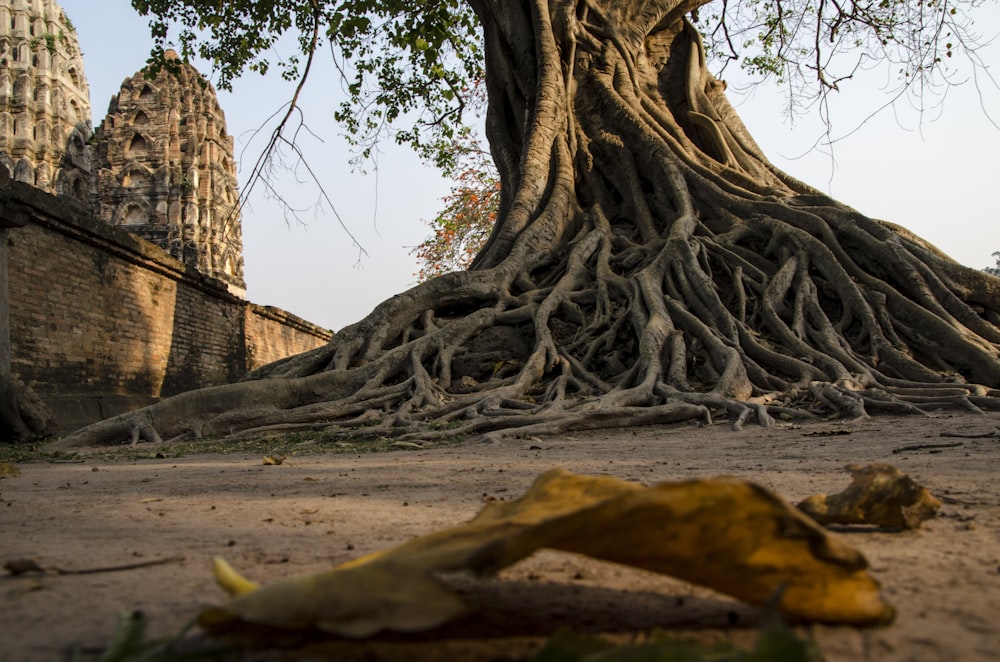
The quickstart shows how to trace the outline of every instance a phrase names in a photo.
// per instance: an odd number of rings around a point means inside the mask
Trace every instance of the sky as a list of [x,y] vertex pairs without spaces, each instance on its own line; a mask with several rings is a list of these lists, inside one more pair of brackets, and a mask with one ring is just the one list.
[[[905,102],[865,120],[889,100],[884,90],[895,81],[876,72],[845,83],[831,103],[830,135],[839,138],[830,146],[822,146],[826,127],[817,113],[789,118],[781,89],[759,85],[748,93],[736,75],[727,71],[730,99],[764,153],[780,168],[866,214],[901,225],[970,267],[994,266],[993,252],[1000,250],[1000,92],[989,80],[953,87],[938,106],[920,113]],[[262,191],[255,192],[242,216],[247,298],[254,303],[279,307],[318,325],[336,330],[361,319],[383,300],[414,285],[418,265],[411,252],[430,232],[425,222],[435,216],[450,186],[432,167],[422,164],[409,149],[386,144],[365,172],[353,171],[349,162],[352,154],[332,116],[341,87],[333,73],[317,70],[302,102],[308,129],[299,138],[336,211],[336,216],[299,171],[274,172],[275,187],[301,211],[298,219],[287,219],[280,206]],[[104,118],[112,95],[145,64],[151,46],[146,19],[137,15],[128,0],[59,0],[76,29],[83,53],[95,127]],[[235,147],[241,186],[245,181],[264,143],[253,135],[290,96],[291,87],[276,74],[264,78],[250,73],[219,97]],[[977,29],[988,38],[1000,35],[1000,7],[993,3],[977,14]],[[979,53],[1000,82],[1000,38]],[[363,255],[338,222],[338,215],[364,249]],[[210,67],[195,63],[210,78]]]

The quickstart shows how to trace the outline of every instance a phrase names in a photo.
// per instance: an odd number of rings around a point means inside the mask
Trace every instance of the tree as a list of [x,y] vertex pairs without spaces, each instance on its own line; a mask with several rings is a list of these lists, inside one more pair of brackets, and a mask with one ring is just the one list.
[[[830,411],[861,417],[869,411],[918,412],[930,407],[998,408],[1000,381],[1000,280],[962,266],[902,228],[864,216],[777,169],[764,157],[725,98],[724,85],[707,71],[702,35],[689,17],[705,0],[432,0],[416,3],[368,0],[215,3],[202,0],[134,1],[137,8],[189,26],[187,44],[200,43],[221,59],[223,76],[259,62],[273,34],[294,27],[301,33],[306,70],[324,39],[350,60],[342,69],[364,112],[352,116],[361,137],[385,129],[385,121],[419,104],[427,110],[414,129],[395,136],[430,149],[447,120],[461,114],[463,81],[476,79],[484,53],[489,103],[485,128],[502,183],[497,226],[467,272],[445,274],[385,301],[363,320],[340,331],[328,346],[267,366],[239,384],[182,394],[130,415],[97,424],[63,441],[63,445],[195,434],[236,438],[270,431],[359,427],[351,433],[426,438],[517,430],[524,434],[580,428],[699,419],[724,411],[735,426]],[[795,62],[825,90],[837,83],[827,45],[878,50],[926,42],[908,61],[908,79],[931,77],[964,36],[960,5],[904,1],[872,5],[796,2],[752,3],[768,20],[749,15],[764,71]],[[810,50],[789,25],[813,25]],[[735,8],[725,3],[716,24],[732,27]]]
[[985,272],[996,276],[1000,276],[1000,252],[994,252],[993,257],[995,258],[996,262],[995,266],[991,267],[986,267],[984,270]]
[[501,184],[487,152],[482,150],[478,140],[468,137],[454,147],[460,153],[450,174],[455,179],[450,193],[443,198],[444,208],[429,224],[434,233],[411,251],[421,263],[418,279],[422,282],[446,273],[466,270],[486,242],[496,221],[500,198]]

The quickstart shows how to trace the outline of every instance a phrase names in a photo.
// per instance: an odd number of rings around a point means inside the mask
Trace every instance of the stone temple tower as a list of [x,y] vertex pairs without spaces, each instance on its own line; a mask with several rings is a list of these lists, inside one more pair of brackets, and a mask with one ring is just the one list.
[[176,59],[176,54],[168,52],[178,66],[163,70],[151,80],[144,70],[125,80],[118,95],[111,99],[107,116],[96,130],[97,213],[103,221],[118,225],[154,243],[196,270],[225,282],[230,291],[241,297],[245,292],[237,182],[232,139],[227,133],[225,117],[213,87],[195,68]]
[[81,52],[73,26],[55,0],[0,0],[0,163],[6,166],[16,180],[27,182],[49,192],[71,195],[86,203],[90,203],[92,182],[88,141],[91,136],[89,88],[85,78]]

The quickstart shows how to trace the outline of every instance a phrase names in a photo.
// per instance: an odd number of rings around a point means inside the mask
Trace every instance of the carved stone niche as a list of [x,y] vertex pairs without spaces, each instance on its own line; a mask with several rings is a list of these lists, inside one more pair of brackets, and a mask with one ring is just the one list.
[[0,152],[6,156],[5,163],[15,164],[16,178],[51,193],[70,195],[89,205],[92,201],[93,183],[87,144],[91,136],[89,88],[84,73],[82,55],[74,29],[55,0],[0,0],[0,118]]

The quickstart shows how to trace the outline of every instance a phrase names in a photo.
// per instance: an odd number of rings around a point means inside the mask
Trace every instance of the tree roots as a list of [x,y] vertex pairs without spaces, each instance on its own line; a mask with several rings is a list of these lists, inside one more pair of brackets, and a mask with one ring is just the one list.
[[700,41],[672,2],[645,2],[641,18],[614,2],[474,1],[485,28],[490,71],[488,131],[504,184],[499,225],[470,272],[448,274],[387,300],[360,322],[341,331],[327,347],[265,367],[240,384],[184,394],[137,413],[97,424],[59,442],[59,447],[187,435],[240,438],[291,431],[338,430],[349,436],[419,440],[537,434],[726,417],[732,426],[833,415],[861,418],[877,412],[923,414],[937,408],[1000,409],[1000,279],[962,267],[904,230],[866,217],[779,172],[764,158],[726,101],[720,84],[705,69]]
[[42,437],[53,434],[56,428],[55,420],[51,412],[32,390],[22,382],[9,375],[0,375],[0,441],[25,441],[35,437]]

